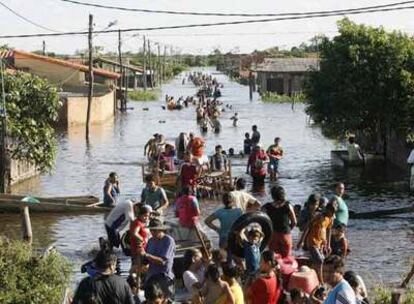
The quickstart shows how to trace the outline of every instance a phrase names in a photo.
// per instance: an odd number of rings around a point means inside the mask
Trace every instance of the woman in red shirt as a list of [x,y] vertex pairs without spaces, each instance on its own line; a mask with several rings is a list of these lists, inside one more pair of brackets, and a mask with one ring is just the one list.
[[248,288],[246,296],[248,304],[277,304],[281,297],[282,293],[282,289],[277,277],[274,269],[277,265],[274,252],[270,251],[266,251],[262,253],[260,265],[260,272],[258,276]]
[[130,225],[130,241],[132,265],[131,268],[131,273],[139,273],[141,265],[141,258],[145,251],[149,237],[146,227],[149,221],[152,210],[151,206],[147,205],[139,205],[138,216]]
[[264,180],[266,176],[266,164],[269,160],[267,154],[262,150],[260,145],[255,145],[254,149],[249,158],[247,166],[246,173],[251,175],[253,179],[253,185],[255,186],[259,186],[264,185]]

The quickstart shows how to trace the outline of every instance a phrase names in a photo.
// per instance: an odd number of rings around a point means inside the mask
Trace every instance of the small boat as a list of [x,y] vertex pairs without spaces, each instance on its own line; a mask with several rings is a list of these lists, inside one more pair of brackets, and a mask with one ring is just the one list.
[[[84,213],[88,214],[95,213],[102,213],[109,212],[112,208],[102,206],[102,202],[96,202],[97,197],[87,197],[83,196],[76,199],[76,197],[58,197],[54,198],[52,197],[48,198],[40,197],[27,197],[19,195],[2,194],[0,197],[0,212],[20,212],[22,207],[28,206],[31,212],[44,213]],[[21,201],[25,199],[26,197],[26,201]]]
[[346,150],[332,150],[331,153],[331,162],[333,166],[348,167],[355,167],[362,166],[368,162],[373,161],[377,161],[384,160],[384,156],[380,154],[366,153],[364,153],[364,159],[359,161],[351,161],[349,160],[348,151]]
[[414,204],[413,206],[391,209],[385,209],[366,212],[362,212],[358,213],[354,211],[350,210],[349,215],[350,219],[372,219],[381,218],[385,217],[399,214],[414,213]]
[[[228,160],[228,167],[227,171],[213,172],[206,172],[201,175],[197,180],[198,184],[197,188],[201,190],[211,191],[217,194],[221,194],[230,190],[233,184],[231,160]],[[141,167],[142,177],[144,181],[147,174],[153,174],[155,177],[156,184],[168,190],[175,190],[179,187],[179,183],[177,183],[178,175],[178,171],[163,171],[159,170],[159,167],[153,167],[149,164],[142,164]]]

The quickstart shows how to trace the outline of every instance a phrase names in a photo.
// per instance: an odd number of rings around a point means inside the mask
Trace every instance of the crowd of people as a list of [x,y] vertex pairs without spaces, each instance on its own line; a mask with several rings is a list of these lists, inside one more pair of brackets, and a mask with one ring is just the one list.
[[[261,143],[261,134],[255,124],[251,134],[246,133],[243,145],[243,155],[247,156],[246,173],[251,176],[253,187],[264,186],[267,176],[272,183],[270,189],[272,201],[263,203],[246,191],[247,180],[242,177],[237,178],[231,188],[221,195],[222,206],[210,214],[203,214],[198,196],[198,180],[203,172],[220,172],[228,170],[228,156],[218,144],[210,157],[205,156],[205,140],[201,137],[181,132],[174,143],[168,143],[163,135],[155,134],[144,147],[144,154],[158,171],[177,171],[178,191],[171,204],[166,192],[158,183],[153,173],[145,176],[145,186],[139,200],[119,201],[120,189],[119,179],[115,172],[111,172],[104,186],[104,204],[114,207],[104,221],[108,241],[101,244],[101,249],[94,260],[85,266],[88,276],[80,282],[73,299],[74,303],[173,303],[176,293],[175,287],[181,282],[187,293],[187,303],[224,304],[275,304],[279,303],[300,304],[324,303],[329,304],[368,304],[368,297],[366,287],[361,277],[353,271],[346,271],[346,260],[351,251],[346,235],[349,215],[347,204],[344,200],[345,187],[344,183],[336,183],[330,196],[312,193],[303,206],[289,202],[288,195],[283,187],[274,182],[279,178],[279,162],[285,157],[280,137],[274,137],[274,143],[265,150]],[[171,228],[164,221],[168,208],[173,208],[180,227],[188,239],[199,240],[203,246],[196,246],[185,250],[182,264],[176,264],[177,239],[171,233]],[[115,248],[124,247],[122,232],[128,230],[127,253],[131,258],[131,267],[127,281],[117,275],[117,257],[114,253]],[[203,97],[197,105],[197,116],[201,121],[206,116],[220,115],[219,103],[216,99],[210,100]],[[191,74],[189,79],[199,86],[216,89],[219,85],[213,77],[200,74]],[[203,244],[203,223],[218,235],[218,248],[209,248]],[[261,223],[250,222],[238,230],[234,229],[235,223],[246,217],[255,218],[256,216],[265,217],[268,223],[268,229]],[[299,237],[295,245],[292,235],[293,229],[299,229]],[[292,278],[297,274],[307,282],[300,284]],[[299,249],[306,252],[305,257],[297,255]],[[238,118],[231,117],[236,127]],[[242,249],[236,252],[234,243]],[[144,291],[144,299],[140,295],[140,291]]]

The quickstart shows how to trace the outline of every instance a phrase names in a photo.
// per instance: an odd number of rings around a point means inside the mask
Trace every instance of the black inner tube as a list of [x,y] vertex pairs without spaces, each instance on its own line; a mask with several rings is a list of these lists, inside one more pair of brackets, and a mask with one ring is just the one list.
[[230,252],[234,255],[243,258],[243,248],[242,244],[240,244],[238,236],[241,230],[245,228],[249,225],[253,223],[258,223],[261,227],[264,237],[261,243],[260,250],[263,251],[267,246],[273,232],[271,219],[263,212],[258,211],[254,212],[246,213],[239,217],[233,224],[230,230],[228,238],[228,248]]

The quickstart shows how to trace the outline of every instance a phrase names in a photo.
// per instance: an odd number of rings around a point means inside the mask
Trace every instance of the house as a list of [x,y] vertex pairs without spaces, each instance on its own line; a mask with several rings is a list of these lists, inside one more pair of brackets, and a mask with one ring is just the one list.
[[[130,64],[123,64],[123,66],[126,82],[128,83],[127,88],[136,90],[140,87],[144,87],[144,71],[143,67],[138,66]],[[95,66],[111,71],[116,72],[120,70],[120,66],[119,62],[115,61],[105,58],[97,58],[93,60]],[[146,72],[147,83],[149,87],[151,79],[151,71],[147,69]],[[119,80],[118,82],[118,87],[120,87]],[[125,84],[122,86],[125,87]]]
[[[0,58],[6,59],[6,64],[13,67],[14,69],[30,73],[46,79],[57,86],[60,90],[59,95],[63,105],[59,114],[59,120],[58,125],[64,127],[69,127],[75,125],[85,124],[88,100],[88,85],[89,67],[85,65],[61,59],[18,50],[7,50],[0,53]],[[116,107],[116,96],[115,91],[116,81],[120,76],[120,74],[98,68],[93,68],[94,78],[94,83],[91,113],[91,124],[104,122],[113,117]]]
[[304,82],[310,70],[319,70],[319,64],[317,58],[265,58],[263,62],[259,64],[254,68],[251,69],[257,73],[257,81],[261,95],[266,92],[274,92],[281,95],[290,95],[300,93],[303,91]]

